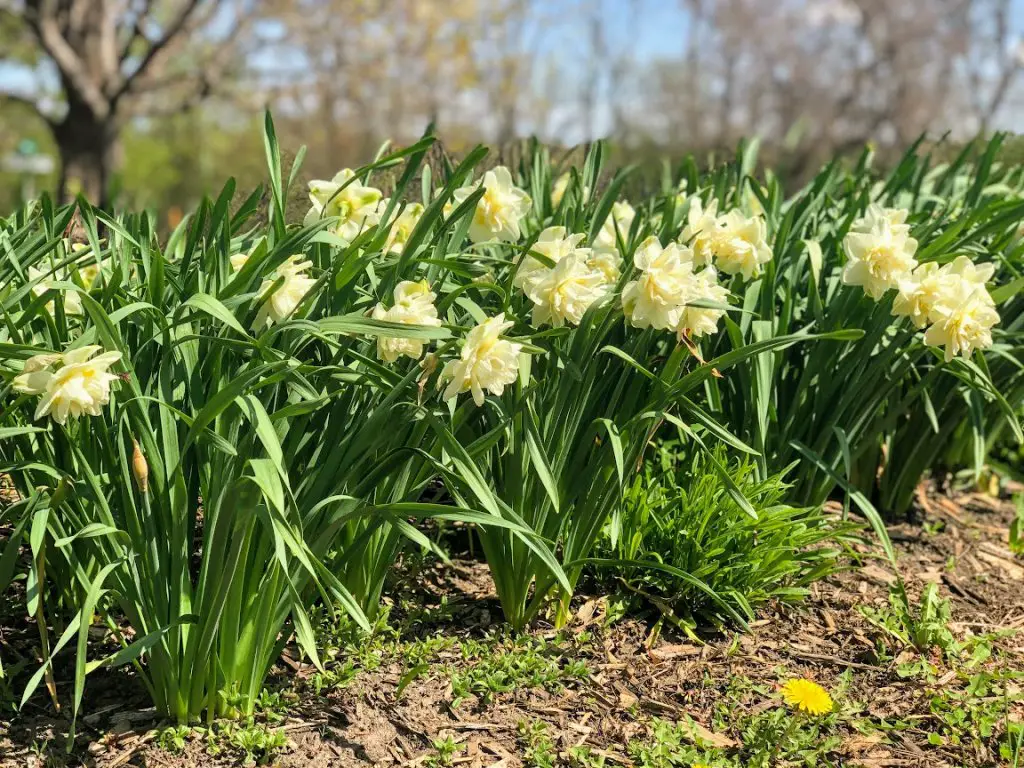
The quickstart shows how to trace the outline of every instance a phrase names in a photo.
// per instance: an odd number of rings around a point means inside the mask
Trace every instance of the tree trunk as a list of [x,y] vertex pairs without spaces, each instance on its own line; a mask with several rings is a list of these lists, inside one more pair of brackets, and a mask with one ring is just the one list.
[[67,114],[63,120],[53,128],[54,137],[60,154],[61,168],[59,195],[62,202],[68,202],[80,191],[91,204],[104,208],[109,202],[109,183],[119,148],[118,132],[113,118],[97,119],[86,106],[71,104]]

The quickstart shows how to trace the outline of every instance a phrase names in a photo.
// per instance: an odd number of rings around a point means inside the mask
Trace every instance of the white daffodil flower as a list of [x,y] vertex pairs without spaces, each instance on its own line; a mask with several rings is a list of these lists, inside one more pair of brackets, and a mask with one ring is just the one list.
[[252,326],[254,330],[260,330],[271,324],[284,320],[294,312],[303,298],[316,281],[304,272],[313,264],[309,261],[301,261],[301,256],[291,256],[268,277],[264,279],[257,294],[257,300],[261,300],[279,278],[284,277],[284,282],[260,306]]
[[627,202],[623,201],[614,202],[610,212],[594,240],[593,247],[595,251],[606,252],[618,252],[618,242],[616,232],[616,227],[624,240],[628,238],[631,227],[636,215],[635,209]]
[[984,287],[980,287],[967,280],[959,280],[952,292],[936,305],[932,312],[934,321],[925,334],[925,344],[944,348],[945,361],[950,361],[958,354],[968,359],[975,349],[984,349],[992,345],[991,330],[1001,319]]
[[712,199],[706,208],[703,207],[700,197],[695,195],[690,198],[690,206],[687,213],[687,223],[680,234],[679,240],[689,245],[693,251],[695,264],[699,266],[711,264],[713,259],[712,240],[717,228],[717,199]]
[[622,291],[622,303],[625,314],[633,326],[639,328],[678,329],[687,302],[698,295],[699,283],[693,269],[693,255],[689,248],[672,243],[663,248],[656,237],[651,236],[639,245],[634,256],[634,264],[640,271],[639,279],[628,282]]
[[542,275],[529,286],[527,294],[534,304],[532,323],[537,327],[548,323],[556,327],[566,324],[578,325],[588,308],[607,293],[608,284],[603,273],[591,267],[585,256],[578,252],[573,253],[558,261],[553,268],[544,270]]
[[515,382],[519,372],[519,356],[523,345],[500,338],[502,333],[512,327],[513,323],[505,320],[503,312],[474,327],[467,335],[462,346],[460,358],[447,362],[441,374],[440,381],[450,381],[442,396],[446,400],[456,397],[461,393],[470,391],[477,406],[483,405],[486,391],[500,397],[505,387]]
[[844,284],[861,286],[870,297],[877,301],[890,289],[899,287],[901,281],[908,280],[917,264],[914,257],[918,243],[903,230],[903,225],[893,225],[886,217],[878,217],[870,232],[850,231],[844,239],[843,244],[848,260],[843,270],[842,279]]
[[77,418],[83,415],[100,415],[110,396],[110,384],[119,377],[109,372],[109,368],[121,359],[121,352],[105,352],[93,358],[94,354],[101,350],[101,346],[85,346],[63,354],[49,354],[35,356],[26,361],[22,374],[14,379],[13,386],[16,391],[41,396],[33,418],[37,420],[49,414],[53,420],[62,425],[66,423],[68,416]]
[[746,281],[760,274],[761,266],[771,260],[773,256],[772,250],[767,241],[765,220],[760,216],[745,217],[739,210],[731,210],[718,218],[710,240],[709,248],[713,254],[715,266],[722,272],[732,275],[741,274]]
[[339,221],[331,230],[346,244],[351,243],[365,228],[375,225],[379,222],[378,203],[383,196],[380,190],[352,180],[356,174],[350,169],[346,168],[338,172],[331,181],[317,180],[309,182],[309,194],[311,206],[304,219],[304,224],[308,225],[320,219],[330,217],[338,217]]
[[473,184],[454,191],[453,195],[456,205],[460,204],[481,186],[486,190],[477,204],[469,230],[470,239],[475,243],[497,240],[511,242],[519,240],[521,233],[520,223],[529,211],[532,201],[525,191],[515,186],[510,172],[506,167],[500,166],[486,172],[482,179]]
[[[726,314],[726,310],[722,309],[692,306],[688,304],[684,309],[678,326],[676,330],[692,338],[697,338],[717,332],[719,320]],[[716,270],[710,266],[696,274],[695,299],[711,301],[723,304],[728,303],[729,292],[725,287],[718,284]]]
[[[434,302],[437,297],[431,290],[426,280],[419,281],[401,281],[393,291],[394,305],[390,308],[386,308],[379,302],[372,312],[373,319],[412,325],[432,326],[436,327],[441,325]],[[395,362],[402,355],[418,360],[422,355],[425,342],[419,339],[379,336],[377,343],[377,353],[379,358],[390,363]]]

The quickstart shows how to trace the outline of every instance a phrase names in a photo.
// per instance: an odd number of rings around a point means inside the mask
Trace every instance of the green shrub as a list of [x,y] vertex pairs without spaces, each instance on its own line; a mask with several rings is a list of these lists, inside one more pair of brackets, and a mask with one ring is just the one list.
[[729,460],[723,448],[716,451],[714,459],[728,466],[729,475],[754,507],[756,518],[745,512],[727,492],[723,480],[705,455],[691,455],[676,443],[659,444],[641,476],[636,479],[607,526],[607,545],[611,557],[636,563],[653,562],[667,569],[634,567],[623,577],[631,588],[654,599],[678,617],[750,620],[758,606],[769,600],[796,602],[807,596],[807,586],[838,568],[842,541],[853,534],[854,527],[825,515],[819,507],[797,508],[783,502],[788,489],[781,474],[758,481],[752,460]]

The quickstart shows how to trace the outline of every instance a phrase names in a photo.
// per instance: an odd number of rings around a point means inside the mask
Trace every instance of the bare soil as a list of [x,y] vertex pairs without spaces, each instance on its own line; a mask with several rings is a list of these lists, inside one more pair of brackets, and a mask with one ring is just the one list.
[[[729,696],[737,721],[779,706],[779,683],[793,677],[809,677],[832,691],[840,712],[836,743],[828,749],[828,765],[965,767],[1004,765],[997,752],[1003,726],[971,743],[930,743],[928,736],[942,729],[932,703],[935,697],[967,689],[969,675],[956,670],[937,650],[924,658],[934,664],[934,675],[907,675],[906,667],[921,656],[895,641],[864,616],[864,607],[885,611],[894,574],[873,548],[864,545],[851,559],[848,569],[814,586],[812,597],[800,607],[768,606],[747,633],[708,630],[695,639],[665,627],[654,637],[650,616],[606,622],[607,601],[597,596],[578,600],[572,632],[583,639],[571,651],[586,662],[589,676],[546,687],[523,684],[486,701],[472,695],[456,703],[451,672],[469,665],[456,646],[439,650],[416,676],[408,676],[409,662],[399,654],[374,669],[358,670],[346,685],[313,692],[313,667],[284,657],[270,685],[298,692],[275,727],[283,730],[288,742],[267,761],[283,768],[440,765],[435,741],[449,738],[458,744],[450,765],[512,768],[529,763],[520,724],[544,722],[553,741],[556,764],[569,764],[570,749],[585,745],[608,765],[637,765],[627,745],[650,738],[655,718],[677,722],[692,718],[704,743],[728,749],[740,746],[744,734],[722,721],[721,704]],[[990,634],[991,657],[978,660],[971,670],[1024,669],[1024,560],[1008,551],[1007,530],[1014,513],[1012,503],[975,492],[942,494],[922,487],[917,503],[923,524],[902,524],[889,529],[913,603],[930,582],[952,606],[949,628],[959,641]],[[204,738],[188,738],[179,754],[159,746],[161,727],[137,680],[128,672],[114,671],[88,678],[84,711],[70,756],[65,748],[70,723],[66,713],[57,713],[43,690],[16,717],[0,713],[0,766],[88,765],[103,768],[150,766],[205,768],[246,764],[244,755],[228,748],[212,755]],[[417,633],[480,639],[499,630],[500,613],[484,566],[471,560],[416,575],[416,601],[443,607],[444,622],[420,625]],[[0,623],[0,659],[28,653],[37,636],[28,621],[13,610]],[[57,685],[62,701],[70,700],[70,674],[66,668]],[[1007,704],[1010,720],[1024,720],[1020,701]],[[542,624],[532,631],[539,642],[556,634]]]

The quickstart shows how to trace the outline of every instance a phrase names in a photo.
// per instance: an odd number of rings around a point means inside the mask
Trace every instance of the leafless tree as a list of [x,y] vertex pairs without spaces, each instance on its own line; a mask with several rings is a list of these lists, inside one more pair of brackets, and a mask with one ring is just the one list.
[[[255,0],[0,0],[0,15],[14,43],[9,50],[19,52],[35,78],[35,92],[14,89],[0,90],[0,103],[16,101],[30,106],[50,126],[61,160],[60,192],[66,196],[72,178],[92,201],[105,204],[110,175],[118,160],[120,133],[126,121],[139,116],[157,117],[186,110],[214,92],[232,67],[239,63],[237,55],[244,30],[253,18]],[[58,93],[50,100],[41,95],[47,88],[44,61],[56,72]],[[0,60],[10,64],[13,59],[5,54]]]

